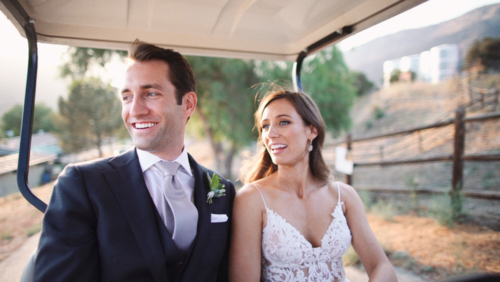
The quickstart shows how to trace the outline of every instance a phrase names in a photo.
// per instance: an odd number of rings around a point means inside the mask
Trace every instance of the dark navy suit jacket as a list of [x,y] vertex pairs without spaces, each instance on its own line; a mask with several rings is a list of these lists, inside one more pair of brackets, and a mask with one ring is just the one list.
[[[190,155],[189,159],[195,181],[194,202],[199,212],[197,235],[187,257],[183,258],[163,223],[148,192],[135,149],[132,149],[116,157],[67,166],[58,178],[47,210],[45,214],[38,252],[35,263],[35,281],[228,281],[228,255],[233,203],[235,192],[233,184],[222,178],[226,188],[226,196],[214,198],[212,204],[206,203],[206,197],[209,190],[209,181],[207,175],[214,173],[199,165]],[[220,223],[211,223],[211,214],[226,214],[229,221]]]

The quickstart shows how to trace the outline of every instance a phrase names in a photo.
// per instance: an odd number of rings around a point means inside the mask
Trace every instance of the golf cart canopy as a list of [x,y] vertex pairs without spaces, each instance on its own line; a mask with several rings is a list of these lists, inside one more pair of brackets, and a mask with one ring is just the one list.
[[356,33],[401,13],[425,1],[420,0],[153,0],[0,0],[0,9],[10,20],[27,40],[29,45],[27,83],[23,113],[17,175],[19,190],[28,201],[43,213],[48,206],[33,194],[28,184],[29,165],[38,59],[37,42],[108,49],[127,49],[131,42],[137,39],[164,47],[171,48],[184,54],[270,60],[295,60],[293,79],[295,88],[300,90],[300,68],[305,57]]
[[235,0],[32,0],[1,0],[0,8],[14,24],[24,37],[24,27],[13,18],[11,5],[19,4],[34,23],[38,42],[86,47],[113,49],[127,49],[130,43],[136,39],[176,50],[184,54],[270,60],[295,60],[301,51],[306,50],[308,54],[339,41],[350,35],[358,32],[403,12],[425,1],[422,0]]

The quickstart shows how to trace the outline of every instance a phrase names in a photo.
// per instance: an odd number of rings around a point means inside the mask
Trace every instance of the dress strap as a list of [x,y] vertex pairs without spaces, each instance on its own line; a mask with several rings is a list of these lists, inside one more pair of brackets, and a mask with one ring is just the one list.
[[338,203],[342,202],[341,201],[340,188],[338,180],[336,183],[337,183],[338,191]]
[[258,185],[253,184],[253,186],[257,189],[260,194],[266,209],[266,210],[268,209],[262,193],[258,187],[256,186]]

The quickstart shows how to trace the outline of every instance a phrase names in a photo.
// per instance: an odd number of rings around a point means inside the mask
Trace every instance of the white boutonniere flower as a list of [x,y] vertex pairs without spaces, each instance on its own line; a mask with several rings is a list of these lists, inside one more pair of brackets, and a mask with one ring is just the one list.
[[207,203],[211,204],[214,197],[217,198],[225,195],[226,190],[225,189],[225,185],[221,183],[220,184],[220,179],[218,175],[214,173],[213,177],[211,179],[209,174],[207,173],[208,178],[210,183],[210,191],[207,195]]

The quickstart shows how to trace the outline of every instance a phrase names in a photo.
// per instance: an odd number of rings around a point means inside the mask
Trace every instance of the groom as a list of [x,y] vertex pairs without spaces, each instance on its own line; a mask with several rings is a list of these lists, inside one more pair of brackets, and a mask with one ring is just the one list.
[[195,110],[197,101],[195,80],[189,64],[179,53],[141,42],[135,41],[129,52],[131,62],[126,71],[125,85],[121,91],[122,117],[136,147],[116,157],[70,165],[62,172],[55,185],[52,197],[44,218],[42,233],[35,265],[35,281],[226,281],[232,204],[234,196],[234,185],[222,178],[218,189],[226,189],[225,193],[210,193],[211,201],[206,200],[214,173],[199,165],[186,151],[184,140],[185,125]]

